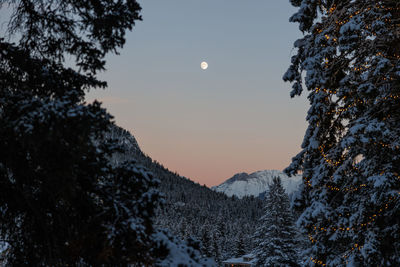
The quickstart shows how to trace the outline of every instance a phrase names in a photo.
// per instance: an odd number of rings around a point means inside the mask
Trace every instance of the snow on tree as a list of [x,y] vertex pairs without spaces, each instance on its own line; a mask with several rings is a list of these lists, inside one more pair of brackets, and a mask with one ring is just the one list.
[[[154,232],[152,218],[160,194],[154,189],[159,182],[141,166],[130,160],[112,164],[111,159],[115,153],[124,153],[124,148],[105,136],[105,132],[113,125],[111,116],[96,101],[91,104],[84,103],[85,90],[106,86],[105,82],[97,80],[96,73],[104,68],[106,54],[122,47],[125,41],[125,32],[133,27],[135,21],[140,19],[140,7],[135,0],[76,1],[68,0],[58,1],[27,0],[23,1],[1,1],[0,6],[14,10],[8,30],[13,44],[0,37],[0,236],[9,246],[6,256],[8,266],[72,266],[124,265],[129,264],[152,265],[158,256],[165,258],[166,254],[153,254],[157,243],[153,238]],[[63,66],[65,56],[70,56],[76,60],[77,71]]]
[[202,232],[201,240],[202,246],[201,250],[204,256],[205,255],[207,257],[212,257],[213,255],[211,240],[210,233],[210,225],[207,224],[204,228],[203,226],[201,233]]
[[294,219],[291,211],[289,198],[282,186],[281,181],[279,177],[274,177],[265,198],[265,213],[261,218],[261,223],[254,236],[256,248],[254,252],[258,260],[257,266],[297,266],[297,257],[296,244],[297,232],[294,225]]
[[239,258],[246,254],[246,246],[243,235],[241,232],[236,240],[235,253],[235,257]]
[[221,247],[220,236],[218,232],[216,230],[214,233],[213,231],[212,241],[213,253],[213,257],[217,263],[218,263],[222,262],[223,258],[223,256],[221,253]]
[[296,203],[297,208],[304,210],[297,223],[309,234],[310,247],[305,253],[308,257],[309,264],[328,266],[400,266],[400,234],[400,79],[400,2],[391,0],[351,0],[325,0],[321,1],[307,0],[290,0],[299,9],[289,20],[300,23],[300,30],[306,35],[294,43],[297,53],[292,59],[292,63],[283,80],[293,82],[292,97],[301,94],[305,84],[311,106],[307,115],[308,127],[302,145],[302,151],[294,158],[292,163],[285,171],[292,175],[302,170],[304,183]]
[[[171,236],[166,230],[160,230],[155,234],[155,238],[159,243],[158,247],[161,248],[165,247],[169,251],[167,257],[160,259],[156,262],[155,266],[160,267],[180,266],[185,267],[193,266],[210,267],[216,267],[217,265],[214,260],[208,257],[204,257],[199,253],[200,248],[200,244],[193,239],[189,239],[185,242],[176,238],[177,237]],[[164,252],[160,254],[164,254]]]

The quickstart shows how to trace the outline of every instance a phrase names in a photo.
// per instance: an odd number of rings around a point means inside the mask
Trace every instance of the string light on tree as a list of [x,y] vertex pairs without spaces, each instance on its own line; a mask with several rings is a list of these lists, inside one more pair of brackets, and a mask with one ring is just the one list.
[[[295,204],[304,211],[299,222],[308,233],[313,253],[307,254],[311,264],[324,266],[345,265],[350,261],[361,266],[374,266],[385,265],[400,266],[400,258],[392,256],[400,249],[400,241],[393,237],[400,231],[400,224],[395,218],[400,217],[398,202],[400,198],[400,149],[400,128],[398,112],[400,105],[399,82],[400,56],[400,23],[400,3],[393,1],[349,1],[345,2],[344,1],[291,1],[294,5],[299,7],[298,12],[290,19],[294,22],[299,22],[301,31],[305,32],[305,37],[296,43],[297,53],[292,59],[292,64],[284,76],[284,80],[293,82],[293,90],[290,96],[300,95],[303,91],[303,86],[307,87],[311,106],[307,116],[309,125],[302,145],[303,149],[285,172],[294,174],[301,169],[304,176],[302,194]],[[376,251],[364,250],[365,247],[375,247]],[[387,221],[396,223],[387,229]],[[390,248],[385,248],[385,242],[392,244]],[[375,238],[375,232],[379,232],[379,238]]]

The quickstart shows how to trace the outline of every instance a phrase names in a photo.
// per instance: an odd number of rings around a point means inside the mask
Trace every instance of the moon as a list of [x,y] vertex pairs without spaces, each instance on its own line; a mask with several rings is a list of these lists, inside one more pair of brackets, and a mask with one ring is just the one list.
[[208,63],[204,61],[203,62],[202,61],[200,65],[201,69],[206,70],[208,67]]

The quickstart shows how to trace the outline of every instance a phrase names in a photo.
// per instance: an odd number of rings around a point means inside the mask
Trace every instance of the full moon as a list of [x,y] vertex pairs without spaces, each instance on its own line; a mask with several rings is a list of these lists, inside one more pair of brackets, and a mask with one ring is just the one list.
[[201,61],[200,67],[201,65],[201,69],[206,70],[208,67],[208,63],[204,61],[202,63]]

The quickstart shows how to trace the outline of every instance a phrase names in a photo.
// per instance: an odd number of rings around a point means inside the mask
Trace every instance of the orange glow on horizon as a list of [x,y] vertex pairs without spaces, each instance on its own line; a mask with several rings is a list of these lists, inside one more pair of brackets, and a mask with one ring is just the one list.
[[149,137],[141,137],[132,132],[135,136],[143,152],[172,172],[176,172],[180,175],[200,184],[205,185],[209,187],[218,185],[230,178],[235,174],[242,172],[251,173],[257,171],[271,169],[278,170],[282,170],[289,165],[292,157],[296,155],[298,151],[290,151],[290,147],[286,146],[277,142],[261,140],[250,142],[244,140],[243,143],[224,142],[218,142],[218,137],[213,140],[198,140],[198,143],[194,143],[190,140],[173,140],[177,143],[173,144],[170,140],[165,140],[165,143],[156,142]]

